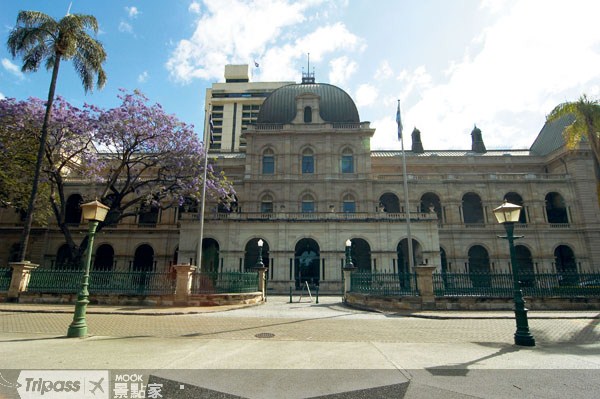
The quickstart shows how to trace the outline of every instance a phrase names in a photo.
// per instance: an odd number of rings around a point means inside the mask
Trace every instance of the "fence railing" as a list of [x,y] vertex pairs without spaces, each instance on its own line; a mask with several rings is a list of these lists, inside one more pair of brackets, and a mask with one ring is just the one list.
[[0,291],[8,291],[10,286],[12,275],[12,268],[8,267],[10,268],[0,268]]
[[400,274],[392,273],[355,272],[351,274],[351,292],[355,292],[364,294],[379,295],[385,296],[392,295],[417,296],[418,292],[416,282],[416,274],[412,273],[402,273]]
[[[600,297],[600,274],[596,273],[538,273],[536,274],[523,274],[519,275],[520,287],[525,297]],[[514,292],[513,274],[509,273],[433,273],[433,288],[436,296],[470,296],[493,297],[512,297]]]
[[254,272],[202,272],[200,273],[194,273],[192,277],[192,282],[191,293],[194,294],[233,293],[246,293],[258,291],[258,274]]
[[[146,272],[140,271],[134,272],[92,271],[90,275],[88,291],[92,294],[151,295],[174,294],[175,282],[171,274],[159,272]],[[38,269],[32,271],[28,287],[28,292],[41,293],[76,293],[80,290],[83,274],[81,270]]]

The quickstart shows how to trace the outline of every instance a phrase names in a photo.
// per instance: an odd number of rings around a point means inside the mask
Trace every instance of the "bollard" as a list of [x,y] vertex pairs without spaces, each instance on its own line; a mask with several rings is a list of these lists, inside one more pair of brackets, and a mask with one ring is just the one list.
[[317,284],[316,289],[316,304],[319,304],[319,287]]
[[289,299],[289,303],[292,303],[292,287],[290,286],[289,292],[290,290]]

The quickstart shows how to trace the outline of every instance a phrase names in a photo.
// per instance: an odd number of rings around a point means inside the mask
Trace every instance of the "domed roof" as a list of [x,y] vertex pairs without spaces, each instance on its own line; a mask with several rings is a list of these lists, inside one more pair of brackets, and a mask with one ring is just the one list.
[[289,123],[296,117],[296,97],[302,94],[311,93],[320,97],[320,116],[326,122],[334,123],[335,122],[360,122],[358,112],[355,104],[351,97],[343,90],[335,86],[328,84],[312,83],[308,84],[304,83],[302,84],[293,84],[284,86],[271,93],[266,99],[261,107],[257,119],[257,123],[279,123],[284,124]]

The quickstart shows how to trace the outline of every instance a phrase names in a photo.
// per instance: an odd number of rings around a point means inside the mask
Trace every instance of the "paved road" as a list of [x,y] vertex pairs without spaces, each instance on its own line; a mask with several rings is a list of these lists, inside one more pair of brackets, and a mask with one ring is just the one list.
[[297,398],[316,397],[339,398],[468,398],[545,397],[596,398],[600,390],[600,329],[598,313],[531,313],[530,326],[537,342],[536,348],[522,348],[511,345],[515,326],[510,312],[442,313],[399,315],[365,312],[346,308],[335,298],[320,298],[319,305],[305,301],[289,304],[286,297],[273,297],[264,305],[225,311],[175,315],[139,315],[135,309],[113,308],[113,314],[88,314],[90,337],[83,339],[63,338],[73,313],[61,313],[59,308],[52,308],[52,313],[16,312],[4,305],[0,309],[0,369],[10,376],[20,369],[80,369],[141,370],[152,381],[162,383],[168,398],[195,397]]

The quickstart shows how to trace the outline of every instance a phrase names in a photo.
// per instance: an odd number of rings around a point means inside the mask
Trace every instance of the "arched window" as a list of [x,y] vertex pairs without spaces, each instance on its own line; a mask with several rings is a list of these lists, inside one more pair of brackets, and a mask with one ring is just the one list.
[[379,197],[379,209],[387,213],[400,213],[400,208],[399,199],[396,194],[392,193],[385,193]]
[[354,173],[354,161],[353,152],[351,149],[347,148],[342,151],[341,162],[341,172],[344,173]]
[[93,267],[93,270],[104,271],[110,271],[113,269],[114,259],[114,251],[111,245],[107,244],[103,244],[98,247],[95,252]]
[[310,194],[306,194],[302,196],[301,211],[304,213],[310,213],[315,212],[315,204],[314,197]]
[[441,202],[438,196],[434,193],[430,192],[423,194],[421,198],[420,205],[421,212],[425,213],[429,213],[433,212],[437,214],[438,221],[441,223],[442,221],[442,209]]
[[527,218],[523,200],[521,196],[518,193],[514,192],[508,192],[504,197],[505,200],[510,203],[521,206],[523,207],[521,211],[519,219],[519,223],[527,223]]
[[305,174],[313,174],[314,172],[314,155],[312,150],[308,148],[302,151],[302,173]]
[[354,196],[350,194],[346,194],[343,198],[343,204],[342,208],[344,213],[352,213],[356,212],[356,205]]
[[462,197],[463,214],[464,224],[475,224],[484,223],[484,214],[481,199],[478,194],[474,193],[467,193]]
[[548,223],[569,223],[566,205],[564,199],[560,194],[555,192],[552,192],[547,194],[545,198],[546,204],[546,211]]
[[488,251],[482,245],[473,245],[468,252],[468,264],[470,276],[473,287],[490,287],[491,283],[490,270],[490,264]]
[[262,157],[262,173],[265,174],[274,174],[275,168],[275,155],[273,150],[269,148],[264,151]]
[[311,123],[312,121],[312,109],[310,106],[306,106],[304,109],[304,123]]
[[145,203],[147,204],[142,205],[138,218],[138,224],[147,227],[151,227],[155,226],[158,222],[159,214],[159,208],[156,204],[151,204]]
[[80,206],[83,201],[81,195],[77,194],[73,194],[68,197],[66,204],[65,215],[65,223],[70,224],[80,224],[82,216],[82,212]]
[[150,245],[146,244],[142,244],[136,249],[134,257],[133,266],[133,271],[152,271],[154,268],[154,250]]
[[273,211],[273,198],[270,194],[266,194],[261,198],[260,211],[262,213],[272,213]]

